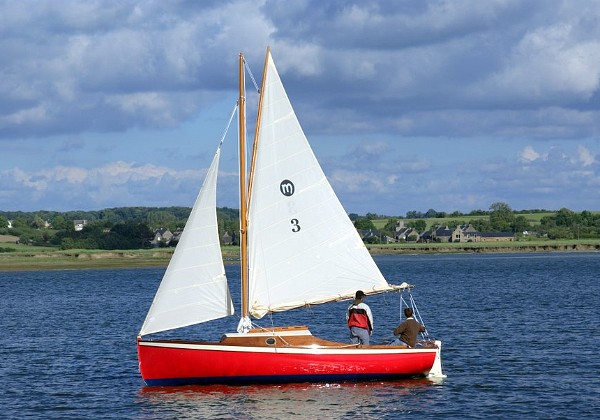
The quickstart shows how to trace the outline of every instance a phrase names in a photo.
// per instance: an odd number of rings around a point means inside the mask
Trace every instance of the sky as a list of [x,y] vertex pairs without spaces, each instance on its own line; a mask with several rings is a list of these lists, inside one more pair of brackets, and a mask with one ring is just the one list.
[[[242,51],[255,78],[259,79],[268,45],[294,109],[324,171],[348,213],[402,216],[408,212],[488,210],[494,202],[506,202],[513,210],[542,209],[600,210],[600,1],[465,0],[363,1],[187,0],[55,1],[0,0],[0,211],[91,210],[125,206],[167,207],[192,205],[237,100],[238,56]],[[219,181],[218,206],[237,208],[237,127],[234,123],[225,137]],[[252,83],[248,80],[248,107],[257,103]]]

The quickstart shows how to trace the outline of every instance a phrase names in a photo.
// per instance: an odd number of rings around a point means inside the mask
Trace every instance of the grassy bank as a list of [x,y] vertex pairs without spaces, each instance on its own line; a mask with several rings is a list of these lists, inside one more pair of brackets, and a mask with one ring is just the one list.
[[[59,250],[42,247],[16,247],[10,244],[9,248],[14,248],[15,252],[0,252],[0,271],[67,269],[87,269],[122,268],[166,267],[173,253],[173,249],[129,250],[117,250],[113,251],[99,250]],[[225,261],[229,261],[239,259],[239,247],[223,247],[223,257]],[[0,244],[0,247],[5,248],[4,244]]]
[[505,242],[481,242],[459,243],[404,243],[373,245],[366,246],[372,254],[393,254],[416,253],[499,253],[522,252],[553,252],[596,251],[600,251],[600,239],[591,239],[587,240],[540,240]]
[[[6,244],[0,244],[0,248],[11,248],[15,251],[0,253],[0,271],[67,269],[137,268],[150,267],[166,267],[172,255],[173,249],[129,250],[115,251],[93,250],[60,250],[43,247],[18,246]],[[369,251],[373,254],[447,253],[499,253],[522,252],[549,252],[600,251],[600,240],[577,240],[547,241],[535,241],[484,243],[434,243],[428,244],[412,243],[381,245],[368,245]],[[239,260],[239,247],[228,246],[222,248],[224,262],[232,262]]]
[[167,251],[132,250],[122,251],[78,250],[60,251],[48,249],[41,251],[0,253],[0,271],[27,270],[72,269],[117,268],[136,267],[150,267],[167,265],[172,253]]

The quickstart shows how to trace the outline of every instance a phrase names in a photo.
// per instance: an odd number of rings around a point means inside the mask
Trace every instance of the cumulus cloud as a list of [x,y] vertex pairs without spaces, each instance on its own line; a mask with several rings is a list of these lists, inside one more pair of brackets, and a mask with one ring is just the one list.
[[[498,197],[505,197],[506,199],[493,201],[512,201],[514,208],[537,208],[558,209],[562,207],[570,208],[574,210],[593,210],[600,205],[600,199],[596,191],[600,175],[594,158],[586,147],[572,145],[571,147],[541,146],[536,150],[531,146],[525,147],[520,153],[515,162],[506,162],[502,165],[498,165],[495,170],[487,173],[483,184]],[[514,206],[517,202],[522,204]]]
[[523,162],[531,162],[541,158],[542,157],[539,153],[534,150],[532,146],[526,146],[520,153],[519,160]]
[[600,60],[600,42],[592,38],[582,37],[575,27],[581,22],[566,22],[562,21],[545,27],[536,28],[526,33],[514,48],[506,66],[490,78],[505,92],[510,92],[514,95],[521,95],[523,99],[542,104],[554,104],[558,101],[564,103],[566,99],[582,101],[588,101],[598,88],[600,71],[597,64]]
[[579,160],[584,167],[589,166],[595,163],[596,163],[596,161],[595,156],[591,153],[589,149],[584,146],[579,145],[577,150],[579,156]]
[[338,190],[344,192],[353,192],[370,191],[364,195],[369,196],[375,192],[378,193],[388,193],[392,191],[391,187],[395,182],[398,177],[392,176],[388,176],[382,177],[381,174],[366,170],[363,171],[359,170],[352,171],[342,170],[335,170],[330,176],[330,182],[336,185]]
[[[229,79],[224,78],[223,67],[235,70],[235,54],[241,47],[243,25],[236,23],[249,20],[254,23],[246,28],[245,37],[250,35],[262,45],[271,28],[259,11],[260,3],[250,2],[221,3],[155,2],[132,1],[108,4],[98,1],[82,2],[68,1],[63,2],[41,1],[34,10],[20,2],[3,2],[0,6],[3,17],[2,39],[0,43],[3,65],[0,71],[0,93],[2,97],[0,120],[0,137],[19,135],[41,136],[56,133],[125,129],[141,125],[162,127],[180,123],[211,102],[218,92],[235,88]],[[239,17],[245,13],[246,20]]]
[[[238,0],[229,2],[156,2],[130,1],[121,3],[41,1],[42,6],[31,11],[20,2],[2,2],[3,39],[0,43],[3,65],[0,71],[0,93],[3,97],[0,118],[0,137],[122,129],[140,126],[166,127],[179,124],[210,104],[217,95],[236,90],[227,73],[235,70],[235,54],[241,50],[249,51],[249,61],[259,65],[264,45],[271,45],[291,90],[299,100],[298,108],[315,108],[313,128],[324,130],[332,119],[340,121],[340,130],[399,131],[406,134],[467,134],[460,120],[470,121],[473,132],[500,136],[507,131],[535,131],[536,136],[553,138],[587,130],[597,134],[598,104],[592,105],[599,89],[600,63],[600,9],[585,1],[575,8],[568,2],[528,5],[518,1],[454,2],[431,0],[414,5],[383,2],[342,2],[325,6],[316,1],[292,5],[277,2]],[[577,128],[565,121],[553,129],[541,130],[541,126],[557,126],[550,113],[534,121],[527,115],[547,107],[591,114]],[[477,114],[484,109],[496,109],[482,120]],[[509,109],[521,112],[507,119]]]
[[[179,170],[172,168],[147,164],[140,165],[129,162],[118,161],[96,168],[69,167],[59,166],[30,172],[15,168],[0,172],[0,188],[4,193],[4,200],[16,202],[27,202],[27,206],[36,208],[73,209],[84,203],[95,203],[95,208],[119,206],[169,206],[176,205],[191,206],[207,170]],[[235,186],[236,178],[231,174],[221,173],[223,188],[230,193]],[[62,203],[56,203],[56,197],[61,197]],[[231,206],[238,204],[230,201],[225,204]]]
[[[54,201],[80,207],[152,203],[160,190],[168,202],[187,202],[200,175],[190,157],[206,154],[208,128],[222,122],[215,116],[220,104],[236,101],[237,52],[244,51],[255,76],[260,79],[265,46],[270,45],[281,75],[306,133],[323,139],[326,171],[337,189],[367,196],[392,209],[399,192],[438,209],[459,208],[458,202],[485,208],[492,202],[515,196],[523,203],[555,199],[593,202],[598,184],[597,141],[600,131],[600,8],[596,0],[555,2],[507,0],[471,1],[426,0],[417,2],[353,1],[323,3],[319,0],[299,2],[237,0],[192,2],[130,0],[121,2],[40,0],[33,9],[27,1],[0,1],[0,142],[3,146],[1,208],[19,201],[29,208]],[[461,145],[471,138],[488,145],[511,145],[494,157],[464,159]],[[442,156],[434,148],[406,151],[407,141],[426,137],[455,143],[457,150]],[[357,147],[335,147],[349,137]],[[366,208],[359,198],[351,204]]]

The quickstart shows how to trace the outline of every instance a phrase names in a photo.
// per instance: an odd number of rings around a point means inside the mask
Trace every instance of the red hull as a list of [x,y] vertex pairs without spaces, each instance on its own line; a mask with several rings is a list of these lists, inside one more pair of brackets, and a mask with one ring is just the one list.
[[[170,341],[150,341],[138,340],[138,353],[141,376],[148,385],[172,385],[226,383],[233,384],[253,383],[318,382],[326,381],[388,379],[411,376],[425,376],[432,369],[436,355],[437,347],[413,348],[390,346],[373,346],[359,347],[327,342],[326,346],[308,333],[302,340],[314,340],[313,344],[279,346],[277,342],[265,345],[265,337],[273,337],[273,335],[259,334],[262,339],[259,345],[246,343],[253,339],[217,343]],[[284,337],[286,342],[293,341],[290,337]]]

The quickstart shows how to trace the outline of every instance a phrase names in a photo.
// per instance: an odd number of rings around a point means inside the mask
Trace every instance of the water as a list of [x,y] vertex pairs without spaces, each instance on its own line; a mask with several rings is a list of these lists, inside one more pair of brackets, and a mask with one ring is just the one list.
[[[217,386],[166,388],[144,388],[137,369],[135,338],[165,269],[78,270],[68,271],[0,272],[0,410],[4,418],[124,418],[147,419],[214,418],[232,419],[331,418],[389,418],[434,416],[444,418],[595,418],[600,409],[600,284],[600,253],[555,253],[551,254],[382,256],[375,259],[390,282],[397,283],[406,280],[416,285],[414,295],[429,332],[434,337],[443,340],[443,366],[448,378],[438,383],[422,380],[387,382],[277,385],[235,387]],[[277,325],[289,322],[307,324],[315,334],[336,340],[347,340],[343,319],[347,302],[294,311],[273,320]],[[374,342],[386,341],[399,320],[400,307],[397,294],[367,297],[375,318]],[[234,330],[238,320],[234,317],[209,328],[189,328],[186,338],[218,338],[222,332]],[[229,278],[240,276],[238,267],[229,266]],[[260,322],[266,326],[272,321],[265,319]]]

